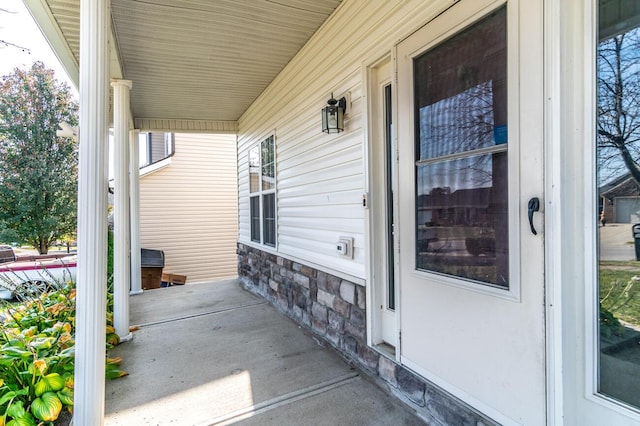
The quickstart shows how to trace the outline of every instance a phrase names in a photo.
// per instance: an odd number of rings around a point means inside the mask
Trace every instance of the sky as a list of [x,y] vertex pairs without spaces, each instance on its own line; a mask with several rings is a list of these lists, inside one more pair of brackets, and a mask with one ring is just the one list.
[[0,9],[7,10],[11,13],[0,12],[0,40],[9,43],[25,48],[26,50],[0,43],[0,77],[12,72],[14,68],[28,68],[36,61],[40,60],[49,68],[53,69],[58,80],[66,82],[71,87],[77,98],[77,92],[57,58],[21,0],[0,0]]

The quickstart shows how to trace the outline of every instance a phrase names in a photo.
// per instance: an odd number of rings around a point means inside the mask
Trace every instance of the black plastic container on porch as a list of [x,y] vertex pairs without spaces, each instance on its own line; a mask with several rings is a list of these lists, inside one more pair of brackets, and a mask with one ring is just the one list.
[[634,237],[635,252],[636,260],[640,260],[640,224],[633,224],[632,227],[633,239]]
[[163,268],[165,263],[164,252],[161,250],[149,249],[141,248],[141,273],[142,289],[146,290],[151,289],[160,288]]

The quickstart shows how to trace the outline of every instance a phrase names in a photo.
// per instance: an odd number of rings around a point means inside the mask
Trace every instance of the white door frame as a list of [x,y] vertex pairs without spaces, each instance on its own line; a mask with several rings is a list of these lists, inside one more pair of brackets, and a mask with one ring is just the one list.
[[597,27],[597,0],[545,0],[545,190],[547,203],[546,226],[546,288],[548,423],[552,425],[636,425],[640,420],[640,411],[629,408],[597,393],[597,364],[598,298],[596,282],[598,276],[596,232],[595,153],[595,141],[595,110]]
[[[381,227],[386,227],[386,186],[385,173],[380,173],[379,167],[385,153],[380,151],[380,141],[384,139],[384,124],[380,119],[383,114],[384,101],[381,91],[387,84],[392,86],[392,100],[395,93],[394,83],[392,79],[393,67],[391,52],[387,52],[382,56],[363,64],[365,88],[367,92],[366,113],[368,120],[366,151],[366,182],[367,232],[369,252],[367,258],[367,265],[369,289],[367,293],[368,304],[367,315],[368,331],[367,335],[368,345],[377,349],[387,356],[399,360],[398,344],[399,326],[395,312],[386,312],[387,254],[390,249],[394,254],[395,292],[396,313],[398,308],[398,292],[397,279],[398,273],[397,238],[391,245],[386,236],[380,236]],[[392,175],[393,191],[396,192],[397,178]],[[394,217],[397,211],[397,200],[394,200]]]

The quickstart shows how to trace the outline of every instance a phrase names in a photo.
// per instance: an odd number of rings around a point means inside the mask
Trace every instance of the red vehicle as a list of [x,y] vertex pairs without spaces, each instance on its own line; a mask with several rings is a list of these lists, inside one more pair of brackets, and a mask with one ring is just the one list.
[[59,258],[45,258],[26,261],[17,260],[14,253],[12,257],[7,251],[8,246],[0,246],[0,262],[6,261],[0,265],[0,299],[9,300],[26,295],[36,295],[49,289],[58,287],[70,281],[75,280],[76,274],[77,259],[75,255]]

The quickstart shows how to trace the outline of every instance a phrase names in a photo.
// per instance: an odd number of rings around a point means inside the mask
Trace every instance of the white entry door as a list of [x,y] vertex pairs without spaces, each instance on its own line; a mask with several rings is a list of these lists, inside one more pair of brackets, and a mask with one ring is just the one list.
[[399,270],[400,359],[403,364],[503,424],[543,425],[546,421],[545,384],[544,236],[542,219],[543,171],[542,2],[522,1],[461,0],[397,46],[397,131],[399,163]]

